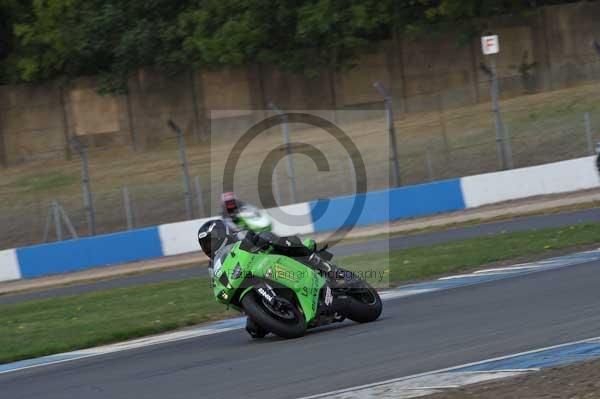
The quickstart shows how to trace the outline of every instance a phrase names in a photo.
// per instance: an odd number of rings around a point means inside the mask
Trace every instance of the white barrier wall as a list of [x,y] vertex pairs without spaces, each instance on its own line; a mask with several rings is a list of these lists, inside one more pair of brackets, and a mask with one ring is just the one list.
[[535,196],[570,192],[600,187],[600,178],[596,166],[596,157],[592,156],[572,160],[500,172],[465,177],[461,178],[461,186],[466,207],[471,208],[489,204]]
[[306,234],[314,233],[314,227],[309,203],[302,203],[300,204],[294,204],[281,207],[268,209],[267,212],[271,217],[273,222],[273,232],[280,236],[284,236]]
[[0,281],[7,281],[20,279],[21,275],[17,256],[16,249],[8,249],[0,251]]
[[[197,236],[198,230],[202,224],[209,220],[220,218],[218,217],[205,218],[168,224],[158,226],[158,233],[160,238],[163,255],[168,256],[198,251],[200,250],[198,243]],[[273,232],[279,236],[302,234],[309,234],[314,232],[309,203],[303,203],[290,205],[279,208],[268,209],[267,212],[272,217],[273,225]]]
[[202,224],[211,219],[215,219],[218,217],[212,217],[168,224],[158,226],[158,231],[161,243],[162,251],[164,256],[169,256],[198,251],[200,250],[197,236],[198,230]]

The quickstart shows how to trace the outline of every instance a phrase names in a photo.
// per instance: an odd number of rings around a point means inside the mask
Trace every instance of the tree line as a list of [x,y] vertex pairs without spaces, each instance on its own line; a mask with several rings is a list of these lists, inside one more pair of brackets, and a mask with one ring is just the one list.
[[0,84],[27,82],[66,81],[80,76],[97,75],[103,89],[112,92],[125,90],[128,77],[143,67],[153,67],[175,74],[191,67],[205,67],[254,63],[268,63],[289,71],[316,74],[325,69],[340,69],[352,67],[360,53],[374,44],[398,34],[410,37],[439,34],[451,29],[466,41],[484,30],[486,18],[504,14],[524,15],[546,5],[574,2],[571,0],[126,0],[0,0]]

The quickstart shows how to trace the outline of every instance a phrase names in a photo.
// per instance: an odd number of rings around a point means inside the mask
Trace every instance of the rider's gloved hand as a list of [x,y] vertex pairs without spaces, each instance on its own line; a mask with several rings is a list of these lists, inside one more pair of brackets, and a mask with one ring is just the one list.
[[311,239],[305,239],[304,241],[303,239],[303,243],[311,252],[312,253],[317,252],[317,244],[315,240]]

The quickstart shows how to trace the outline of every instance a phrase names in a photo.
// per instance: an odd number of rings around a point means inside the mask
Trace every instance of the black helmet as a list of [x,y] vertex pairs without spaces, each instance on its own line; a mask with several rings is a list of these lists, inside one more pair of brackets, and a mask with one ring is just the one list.
[[215,219],[207,222],[202,225],[198,232],[198,238],[200,246],[203,251],[208,257],[212,259],[217,251],[226,245],[229,240],[229,229],[223,221],[219,219]]

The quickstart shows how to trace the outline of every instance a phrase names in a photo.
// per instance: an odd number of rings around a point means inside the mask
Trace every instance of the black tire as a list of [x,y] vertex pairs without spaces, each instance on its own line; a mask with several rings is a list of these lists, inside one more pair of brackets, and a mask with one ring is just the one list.
[[255,323],[263,329],[281,337],[290,339],[302,337],[306,331],[306,323],[304,317],[297,308],[293,305],[292,310],[295,316],[293,321],[287,320],[282,320],[273,315],[266,309],[262,303],[262,299],[257,296],[254,292],[250,292],[242,299],[241,303],[244,310],[251,319]]
[[268,333],[269,332],[265,330],[254,322],[251,318],[248,317],[247,320],[245,329],[253,339],[261,339],[265,337]]
[[364,289],[353,289],[348,294],[350,298],[350,310],[347,316],[348,319],[361,323],[365,323],[375,321],[381,315],[382,309],[382,301],[377,291],[366,283]]

